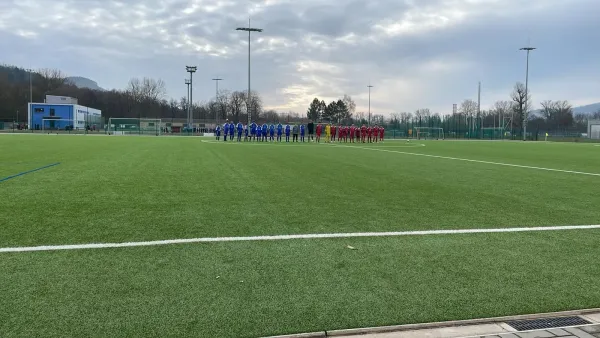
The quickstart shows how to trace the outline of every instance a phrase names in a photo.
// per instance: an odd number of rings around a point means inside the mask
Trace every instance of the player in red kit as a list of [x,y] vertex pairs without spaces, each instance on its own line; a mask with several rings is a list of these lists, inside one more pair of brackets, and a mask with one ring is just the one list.
[[379,128],[378,125],[375,125],[373,128],[373,142],[377,143],[378,141],[379,132]]
[[385,141],[384,140],[384,138],[385,132],[383,127],[380,127],[379,130],[379,137],[381,142]]
[[372,141],[372,131],[373,131],[372,127],[369,126],[367,129],[368,144],[369,143],[373,142]]
[[316,142],[320,142],[321,134],[322,134],[322,130],[323,128],[321,124],[318,124],[316,128]]
[[367,127],[364,125],[362,125],[361,128],[361,139],[362,143],[365,143],[366,138],[367,134]]
[[336,135],[336,127],[337,126],[333,125],[331,127],[331,141],[335,141]]
[[355,133],[355,128],[354,124],[352,124],[349,129],[350,143],[354,143]]

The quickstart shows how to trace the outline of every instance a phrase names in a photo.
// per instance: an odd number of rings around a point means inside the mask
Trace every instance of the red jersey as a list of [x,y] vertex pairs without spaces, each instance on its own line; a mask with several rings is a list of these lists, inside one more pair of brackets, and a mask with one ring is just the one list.
[[373,128],[372,127],[368,127],[367,129],[367,133],[370,137],[371,136],[373,132]]
[[331,126],[331,135],[336,135],[336,128],[335,126]]
[[381,127],[379,129],[380,138],[383,138],[384,136],[384,129],[385,128]]
[[351,126],[349,130],[350,131],[350,135],[353,137],[355,134],[356,128],[353,126]]
[[361,128],[361,133],[364,135],[366,135],[367,131],[367,127],[363,125]]
[[319,126],[318,124],[316,128],[316,132],[319,136],[322,132],[322,127],[319,123]]

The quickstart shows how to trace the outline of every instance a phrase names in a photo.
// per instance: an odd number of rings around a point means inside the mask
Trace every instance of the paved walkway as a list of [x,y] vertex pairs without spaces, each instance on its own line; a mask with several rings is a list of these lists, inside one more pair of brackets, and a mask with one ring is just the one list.
[[[556,337],[563,338],[600,338],[600,309],[592,309],[585,312],[570,311],[559,313],[493,318],[481,320],[447,322],[384,327],[327,331],[284,336],[277,336],[283,338],[323,338],[327,337],[350,338],[552,338]],[[519,331],[506,323],[514,320],[555,318],[560,317],[579,317],[592,324],[576,326],[527,331]]]
[[594,325],[581,326],[577,327],[561,328],[524,332],[519,332],[497,335],[479,336],[482,338],[549,338],[553,337],[572,338],[600,338],[600,324],[592,324]]

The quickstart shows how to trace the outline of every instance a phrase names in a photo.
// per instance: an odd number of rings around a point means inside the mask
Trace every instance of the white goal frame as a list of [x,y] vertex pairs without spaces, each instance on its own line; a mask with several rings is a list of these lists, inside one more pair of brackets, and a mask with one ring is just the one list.
[[420,139],[424,137],[425,139],[429,138],[441,140],[445,139],[444,131],[443,128],[435,127],[414,127],[417,140],[418,139]]
[[[140,118],[113,118],[109,118],[106,130],[109,135],[123,135],[150,134],[163,135],[163,128],[162,119]],[[120,122],[128,122],[126,123],[118,123]],[[134,121],[137,123],[130,123]],[[129,125],[129,128],[125,127]]]
[[[53,128],[47,127],[45,126],[46,122],[57,121],[63,122],[66,121],[70,122],[69,125],[73,127],[73,130],[77,130],[77,126],[75,125],[75,121],[72,119],[62,119],[46,118],[42,118],[41,130],[65,130],[63,126],[63,128]],[[83,126],[82,129],[85,129],[85,126]]]

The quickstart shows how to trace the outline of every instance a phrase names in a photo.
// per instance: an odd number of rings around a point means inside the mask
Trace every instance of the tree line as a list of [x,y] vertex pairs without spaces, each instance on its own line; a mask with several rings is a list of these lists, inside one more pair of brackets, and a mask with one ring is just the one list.
[[[192,110],[194,119],[207,120],[222,119],[247,120],[249,112],[252,119],[271,118],[280,116],[276,111],[264,109],[262,99],[257,92],[251,92],[249,101],[247,91],[234,91],[220,90],[217,97],[207,101],[189,103],[185,96],[178,99],[167,99],[165,82],[159,79],[145,78],[131,78],[125,90],[97,90],[85,88],[79,88],[72,83],[65,74],[58,70],[50,69],[44,69],[29,71],[18,67],[0,64],[0,121],[15,121],[26,122],[28,104],[31,95],[32,102],[44,102],[45,96],[50,95],[66,96],[77,98],[80,105],[92,107],[102,111],[103,118],[107,120],[112,117],[139,118],[187,119],[188,109]],[[300,117],[290,112],[287,117]]]
[[143,78],[132,78],[124,90],[96,90],[76,87],[60,70],[44,69],[30,72],[24,69],[0,64],[0,121],[26,121],[27,105],[31,94],[33,102],[43,102],[45,95],[58,95],[78,98],[79,104],[100,109],[105,120],[112,117],[179,119],[186,119],[188,107],[192,109],[194,118],[209,121],[230,119],[236,121],[246,121],[249,112],[253,120],[274,121],[282,120],[296,121],[306,118],[315,121],[328,121],[345,124],[373,124],[386,125],[390,128],[403,129],[410,125],[428,126],[455,125],[471,130],[494,127],[517,131],[522,130],[524,120],[529,125],[528,129],[574,131],[585,132],[588,119],[600,119],[600,111],[590,114],[574,114],[572,105],[566,100],[553,101],[547,100],[540,103],[541,109],[531,114],[531,94],[526,100],[525,87],[522,83],[516,83],[508,100],[496,101],[491,109],[480,110],[476,101],[466,99],[457,107],[457,111],[450,114],[433,113],[427,108],[418,109],[414,112],[391,113],[389,117],[379,114],[370,115],[364,111],[356,112],[356,104],[349,95],[328,102],[315,97],[310,104],[304,117],[294,112],[282,113],[272,110],[265,110],[261,96],[256,92],[252,92],[249,101],[246,91],[220,90],[217,96],[207,101],[189,103],[187,97],[182,97],[178,100],[167,98],[165,82],[159,79]]

